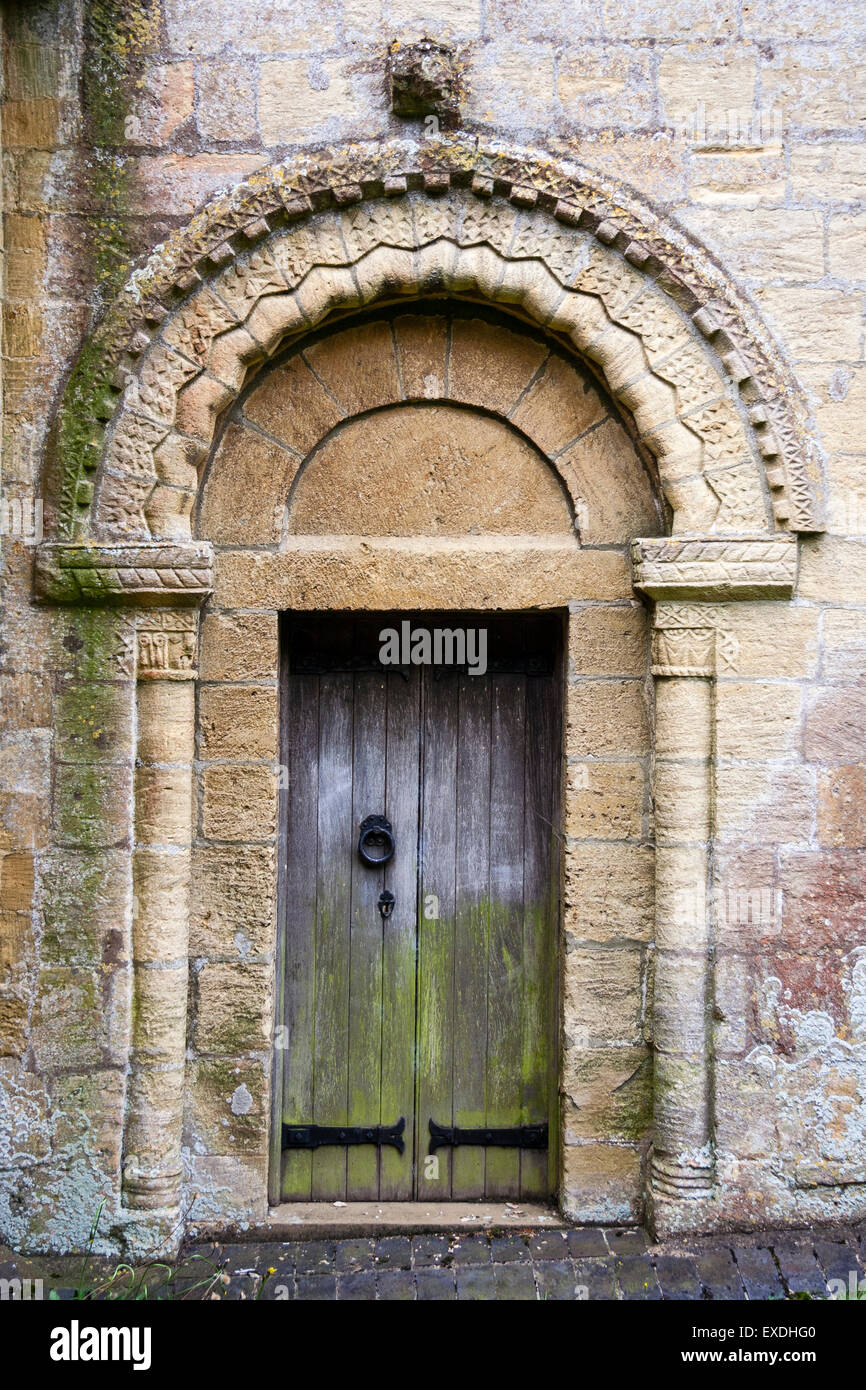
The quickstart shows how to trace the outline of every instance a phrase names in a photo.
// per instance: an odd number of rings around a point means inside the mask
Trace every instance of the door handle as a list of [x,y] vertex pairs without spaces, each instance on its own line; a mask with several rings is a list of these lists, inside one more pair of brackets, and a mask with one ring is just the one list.
[[382,815],[369,815],[361,822],[358,849],[362,862],[371,867],[378,867],[387,863],[393,856],[395,849],[395,839],[390,821]]

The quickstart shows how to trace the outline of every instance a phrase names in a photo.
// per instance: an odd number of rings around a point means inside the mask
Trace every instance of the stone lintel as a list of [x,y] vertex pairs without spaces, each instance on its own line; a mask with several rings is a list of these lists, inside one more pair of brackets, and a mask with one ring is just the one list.
[[146,606],[188,604],[198,606],[211,591],[213,580],[213,550],[210,542],[105,544],[47,542],[36,549],[35,590],[37,598],[55,602],[126,603]]
[[636,539],[632,545],[633,585],[638,591],[655,600],[700,600],[717,602],[736,599],[791,598],[795,591],[797,568],[797,541],[795,536],[778,534],[770,536],[677,536],[659,539]]

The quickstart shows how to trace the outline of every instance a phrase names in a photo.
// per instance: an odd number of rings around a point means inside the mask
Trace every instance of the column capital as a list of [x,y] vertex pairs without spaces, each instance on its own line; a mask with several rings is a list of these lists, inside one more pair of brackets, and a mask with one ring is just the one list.
[[798,548],[796,535],[780,533],[775,535],[749,536],[679,536],[634,540],[632,544],[633,583],[637,591],[655,600],[694,600],[713,603],[758,598],[791,598],[796,586]]

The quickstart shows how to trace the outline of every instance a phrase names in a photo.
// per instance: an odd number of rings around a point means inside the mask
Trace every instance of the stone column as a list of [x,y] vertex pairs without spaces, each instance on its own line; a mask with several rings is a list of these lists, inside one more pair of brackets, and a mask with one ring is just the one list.
[[652,1196],[687,1198],[710,1196],[713,1178],[710,1070],[711,1036],[711,889],[713,698],[716,628],[683,625],[681,612],[673,605],[660,604],[656,613],[653,656],[656,704],[654,779],[656,851],[656,963],[654,1009],[655,1071],[655,1118],[651,1173]]
[[189,891],[194,740],[194,693],[198,611],[152,611],[139,617],[137,629],[138,726],[135,790],[132,1038],[123,1152],[123,1202],[130,1208],[177,1209],[181,1188],[181,1147],[187,1007]]
[[733,600],[791,598],[796,580],[797,545],[795,537],[776,534],[764,536],[678,536],[633,542],[634,588],[655,603],[652,669],[656,684],[654,779],[656,850],[656,923],[654,1133],[648,1188],[649,1219],[658,1235],[711,1226],[714,1183],[713,1124],[713,875],[715,682],[717,674],[736,670],[738,649],[725,617]]

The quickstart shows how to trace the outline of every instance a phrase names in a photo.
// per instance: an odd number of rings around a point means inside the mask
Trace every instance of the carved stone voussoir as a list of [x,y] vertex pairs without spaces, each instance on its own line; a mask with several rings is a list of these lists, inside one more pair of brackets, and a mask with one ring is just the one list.
[[181,544],[96,545],[92,546],[69,543],[46,543],[37,550],[35,570],[35,589],[38,598],[56,602],[109,602],[150,606],[186,604],[197,605],[211,592],[213,580],[213,552],[210,543],[192,542]]
[[638,591],[653,599],[688,599],[714,601],[762,598],[791,598],[795,590],[797,567],[797,541],[794,535],[778,535],[770,537],[674,537],[663,539],[638,539],[632,545],[633,583]]

